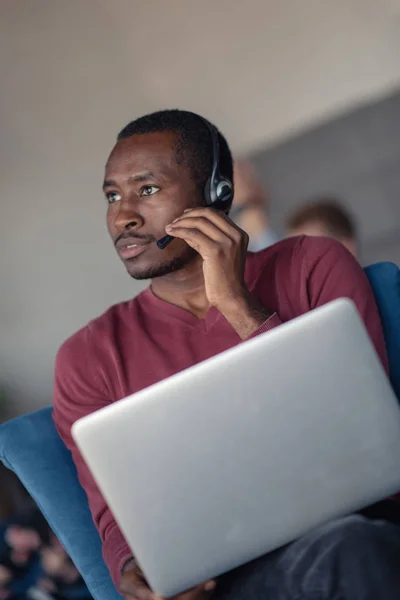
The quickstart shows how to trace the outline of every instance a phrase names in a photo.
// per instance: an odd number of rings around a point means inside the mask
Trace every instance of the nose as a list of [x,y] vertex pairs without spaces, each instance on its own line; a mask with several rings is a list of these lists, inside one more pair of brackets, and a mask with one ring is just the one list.
[[135,203],[129,200],[125,201],[121,201],[119,204],[119,209],[116,215],[114,222],[115,227],[121,232],[125,230],[135,229],[135,230],[140,228],[143,226],[144,222],[143,218],[138,211]]

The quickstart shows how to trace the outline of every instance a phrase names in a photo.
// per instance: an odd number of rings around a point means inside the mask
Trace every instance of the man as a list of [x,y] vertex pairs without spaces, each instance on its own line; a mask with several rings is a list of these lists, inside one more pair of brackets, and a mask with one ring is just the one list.
[[249,235],[249,244],[248,249],[253,252],[259,251],[277,242],[279,238],[270,226],[268,210],[269,208],[269,198],[258,178],[255,170],[251,163],[247,161],[239,160],[234,162],[234,174],[235,192],[233,204],[230,215],[232,220]]
[[[209,128],[199,116],[183,111],[161,111],[138,119],[123,129],[107,161],[103,188],[108,206],[107,222],[112,241],[129,274],[136,279],[152,279],[151,286],[134,299],[114,306],[64,343],[56,359],[54,418],[61,436],[71,450],[97,526],[103,542],[103,555],[116,585],[128,599],[155,600],[119,529],[72,440],[70,430],[75,420],[284,322],[338,297],[347,296],[354,300],[385,368],[387,364],[383,337],[374,298],[361,268],[343,246],[329,239],[307,237],[285,240],[257,254],[246,254],[247,236],[223,214],[204,206],[204,188],[211,171],[212,149]],[[290,599],[309,598],[356,600],[398,599],[400,585],[400,530],[390,523],[369,521],[359,516],[335,522],[285,548],[231,573],[179,596],[179,600],[202,599],[213,590],[215,599],[286,598]],[[227,179],[232,179],[232,159],[226,140],[219,133],[220,171]],[[155,242],[167,233],[177,238],[164,250],[160,250]]]
[[286,223],[286,231],[289,236],[307,235],[312,236],[322,236],[331,237],[339,241],[355,256],[357,255],[357,234],[356,225],[352,217],[339,201],[333,198],[327,198],[323,197],[301,206],[288,217]]

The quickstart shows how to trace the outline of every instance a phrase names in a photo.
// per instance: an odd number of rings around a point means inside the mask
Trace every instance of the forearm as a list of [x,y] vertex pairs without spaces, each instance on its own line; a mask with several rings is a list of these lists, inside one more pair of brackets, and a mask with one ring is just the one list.
[[248,293],[242,297],[231,301],[220,309],[220,311],[238,334],[242,340],[246,340],[252,336],[273,314],[263,307]]
[[104,560],[116,587],[119,589],[120,578],[124,569],[128,567],[129,563],[132,558],[132,552],[128,546],[118,526],[114,523],[112,528],[106,534],[101,536],[103,540],[103,548],[102,546]]

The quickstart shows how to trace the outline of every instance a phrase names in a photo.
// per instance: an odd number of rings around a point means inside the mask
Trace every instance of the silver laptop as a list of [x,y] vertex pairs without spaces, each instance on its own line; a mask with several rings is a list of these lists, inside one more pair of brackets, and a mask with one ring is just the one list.
[[340,299],[163,381],[78,421],[73,428],[73,435],[122,531],[154,592],[168,597],[234,568],[287,543],[330,520],[362,508],[400,490],[400,411],[397,401],[360,318],[352,302]]

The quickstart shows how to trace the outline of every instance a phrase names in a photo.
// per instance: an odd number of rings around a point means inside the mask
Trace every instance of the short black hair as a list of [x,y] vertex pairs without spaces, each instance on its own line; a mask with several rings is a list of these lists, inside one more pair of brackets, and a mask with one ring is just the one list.
[[294,230],[310,223],[319,223],[324,226],[330,235],[346,239],[355,239],[357,234],[357,227],[355,221],[350,213],[345,208],[341,201],[333,197],[326,197],[326,196],[313,199],[304,204],[289,216],[286,225],[289,230]]
[[[143,116],[131,122],[124,127],[117,136],[118,141],[138,134],[143,134],[166,131],[175,133],[177,137],[176,159],[178,163],[186,166],[191,170],[193,178],[200,193],[204,197],[205,184],[210,176],[212,168],[212,145],[211,134],[204,118],[192,112],[175,109],[169,109],[156,112]],[[215,126],[213,126],[217,132],[219,145],[219,166],[221,175],[233,182],[233,160],[229,146],[225,138]]]

